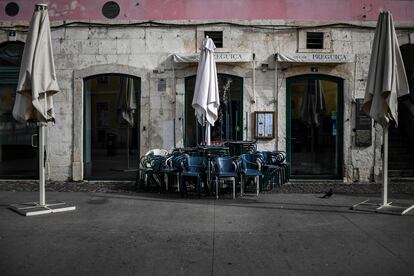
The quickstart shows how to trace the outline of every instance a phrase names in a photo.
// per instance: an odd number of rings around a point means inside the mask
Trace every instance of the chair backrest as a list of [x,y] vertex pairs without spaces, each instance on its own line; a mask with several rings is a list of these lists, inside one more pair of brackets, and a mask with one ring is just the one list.
[[280,165],[284,163],[286,159],[286,153],[283,151],[277,151],[275,152],[276,156],[275,159],[276,159],[275,161],[276,165]]
[[259,170],[260,168],[260,164],[263,162],[259,154],[243,154],[239,157],[241,169],[243,170],[250,169]]
[[205,158],[200,156],[191,156],[187,155],[186,162],[186,164],[184,166],[184,170],[191,172],[204,173],[207,162]]
[[161,155],[158,155],[150,154],[148,155],[144,155],[140,160],[142,168],[151,169],[155,172],[161,170],[165,164],[166,157]]
[[236,170],[237,168],[233,158],[231,157],[216,157],[214,160],[214,169],[215,171],[223,173],[224,172],[236,172]]
[[183,153],[178,151],[174,151],[168,156],[167,157],[165,162],[166,166],[167,167],[173,169],[173,168],[178,170],[181,171],[182,171],[183,168],[182,163],[183,165],[183,160],[186,159],[186,155]]
[[152,155],[150,154],[161,156],[167,156],[168,154],[168,150],[162,149],[152,149],[148,151],[145,155]]
[[150,163],[153,170],[153,172],[158,172],[162,169],[165,164],[165,160],[166,160],[165,156],[155,155],[153,155],[153,158],[152,158]]

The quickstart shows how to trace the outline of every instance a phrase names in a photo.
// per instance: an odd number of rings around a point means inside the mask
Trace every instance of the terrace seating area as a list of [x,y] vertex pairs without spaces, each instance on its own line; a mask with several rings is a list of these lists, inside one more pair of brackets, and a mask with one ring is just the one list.
[[195,195],[199,198],[203,195],[214,195],[217,199],[231,193],[233,200],[237,196],[243,196],[247,193],[253,193],[258,195],[262,192],[271,191],[287,182],[289,178],[289,165],[286,161],[286,154],[282,151],[257,151],[256,141],[238,141],[236,142],[227,142],[223,145],[205,146],[206,145],[189,148],[175,148],[169,152],[162,149],[153,149],[140,158],[140,166],[136,178],[136,189],[143,191],[173,192],[180,193],[182,197]]

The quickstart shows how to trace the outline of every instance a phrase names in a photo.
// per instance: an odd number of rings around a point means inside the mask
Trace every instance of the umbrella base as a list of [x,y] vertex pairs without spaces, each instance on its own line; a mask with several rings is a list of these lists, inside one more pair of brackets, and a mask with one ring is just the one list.
[[61,212],[68,211],[72,211],[76,209],[76,207],[72,204],[64,202],[56,201],[52,202],[50,202],[44,205],[40,205],[39,203],[34,202],[18,204],[13,204],[9,206],[9,210],[10,209],[22,215],[27,216],[32,216],[45,214]]
[[369,211],[387,214],[404,215],[408,214],[410,211],[414,210],[414,204],[403,203],[393,204],[393,202],[389,202],[388,204],[384,205],[383,206],[382,201],[378,200],[369,200],[369,199],[362,202],[356,204],[351,207],[352,210],[365,211]]

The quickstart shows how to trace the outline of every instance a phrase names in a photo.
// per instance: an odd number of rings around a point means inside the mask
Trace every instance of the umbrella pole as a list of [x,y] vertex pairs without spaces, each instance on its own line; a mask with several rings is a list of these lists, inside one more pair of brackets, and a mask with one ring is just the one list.
[[211,145],[211,138],[210,133],[211,135],[210,131],[211,133],[211,127],[209,123],[206,123],[206,131],[205,135],[206,145]]
[[383,127],[383,143],[384,147],[383,164],[383,184],[382,197],[383,201],[382,205],[385,206],[389,205],[388,202],[388,130],[389,126],[387,125]]
[[45,203],[45,127],[46,126],[41,123],[39,127],[39,194],[39,205],[43,206],[47,205]]

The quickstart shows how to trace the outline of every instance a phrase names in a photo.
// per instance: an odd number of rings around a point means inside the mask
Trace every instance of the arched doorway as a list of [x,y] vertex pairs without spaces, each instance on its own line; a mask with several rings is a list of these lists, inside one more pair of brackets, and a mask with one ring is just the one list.
[[389,139],[388,144],[389,148],[388,167],[388,174],[390,181],[400,182],[401,181],[411,181],[414,176],[414,134],[412,130],[414,123],[414,44],[405,44],[400,47],[410,91],[409,95],[398,98],[398,127],[389,127]]
[[140,128],[140,111],[141,79],[136,77],[122,74],[103,74],[85,78],[84,83],[84,171],[85,179],[109,179],[114,180],[127,179],[131,180],[135,178],[140,154],[139,150],[140,138],[139,132]]
[[38,169],[37,148],[33,147],[31,143],[37,143],[37,128],[34,126],[28,126],[25,124],[17,122],[12,116],[12,112],[15,98],[21,60],[24,48],[24,43],[20,42],[5,42],[0,45],[0,178],[30,179],[34,179],[38,178]]
[[[225,141],[236,140],[243,140],[243,78],[226,74],[218,74],[218,85],[220,97],[220,106],[218,119],[211,131],[211,144],[219,144]],[[184,145],[192,147],[202,142],[202,131],[201,127],[197,122],[192,105],[192,100],[193,100],[196,77],[195,75],[185,78],[185,128]]]
[[343,149],[343,80],[339,78],[322,75],[305,75],[287,78],[287,112],[286,116],[287,136],[287,150],[288,160],[291,166],[291,177],[296,178],[335,179],[342,177]]

